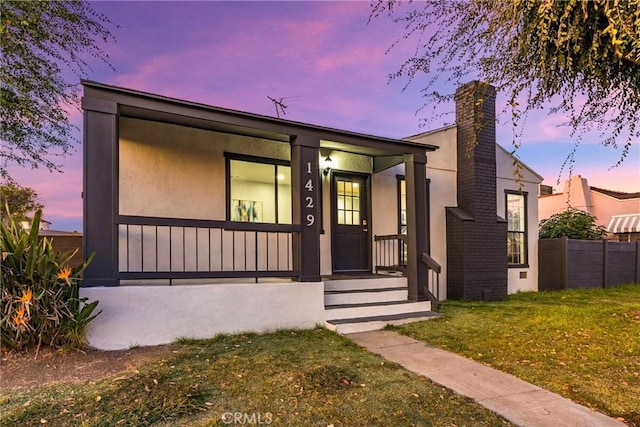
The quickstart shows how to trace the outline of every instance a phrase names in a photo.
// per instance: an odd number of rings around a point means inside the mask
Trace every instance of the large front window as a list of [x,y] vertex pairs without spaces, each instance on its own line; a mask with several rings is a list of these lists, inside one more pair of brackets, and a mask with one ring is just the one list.
[[526,194],[520,193],[511,193],[507,192],[506,197],[506,215],[508,226],[507,240],[508,262],[511,265],[527,265],[526,226],[527,219],[526,206]]
[[228,160],[228,181],[229,185],[228,198],[228,219],[232,221],[286,224],[291,224],[291,170],[289,166],[277,161],[268,164],[269,160],[237,159],[232,158]]

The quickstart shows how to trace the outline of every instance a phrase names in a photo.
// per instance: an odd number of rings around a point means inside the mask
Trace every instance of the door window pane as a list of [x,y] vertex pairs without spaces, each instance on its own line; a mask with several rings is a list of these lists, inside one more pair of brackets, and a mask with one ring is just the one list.
[[339,225],[360,225],[360,208],[359,183],[343,180],[337,180],[337,201],[336,205],[337,211],[337,220]]

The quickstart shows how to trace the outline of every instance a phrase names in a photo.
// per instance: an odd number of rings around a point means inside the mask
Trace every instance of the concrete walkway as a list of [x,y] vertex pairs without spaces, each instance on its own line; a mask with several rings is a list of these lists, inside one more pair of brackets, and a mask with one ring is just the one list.
[[623,423],[510,375],[449,352],[428,346],[423,342],[389,331],[378,330],[345,335],[357,344],[445,387],[470,398],[513,423],[520,426],[533,427],[607,427],[625,427]]

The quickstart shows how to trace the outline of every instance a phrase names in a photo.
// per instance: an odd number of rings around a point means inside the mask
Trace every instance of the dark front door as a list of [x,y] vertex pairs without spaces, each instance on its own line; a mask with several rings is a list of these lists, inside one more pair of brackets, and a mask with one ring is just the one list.
[[332,221],[332,268],[334,272],[365,271],[370,271],[370,237],[367,176],[347,175],[333,173],[331,197]]

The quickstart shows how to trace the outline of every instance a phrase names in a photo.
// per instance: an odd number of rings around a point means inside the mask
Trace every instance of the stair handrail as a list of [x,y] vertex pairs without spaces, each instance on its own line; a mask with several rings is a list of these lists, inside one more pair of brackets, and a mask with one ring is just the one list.
[[[435,311],[439,311],[441,304],[439,297],[439,279],[442,268],[430,255],[426,253],[422,253],[421,257],[422,261],[427,267],[427,283],[425,287],[425,293],[435,310]],[[433,273],[435,273],[435,286],[433,286],[433,280],[429,279],[433,277]],[[433,272],[430,278],[429,271]],[[435,294],[431,291],[435,291]]]

